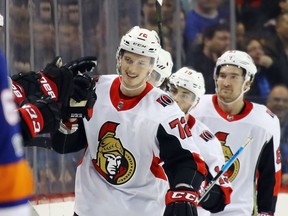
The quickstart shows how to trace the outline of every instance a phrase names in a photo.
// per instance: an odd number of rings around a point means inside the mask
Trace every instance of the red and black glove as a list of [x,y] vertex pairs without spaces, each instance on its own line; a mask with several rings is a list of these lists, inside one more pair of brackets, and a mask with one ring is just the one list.
[[79,74],[75,76],[73,80],[74,82],[74,91],[72,95],[70,100],[69,107],[65,110],[64,117],[65,118],[83,118],[85,117],[88,121],[92,117],[93,109],[93,107],[95,103],[97,98],[95,90],[96,88],[96,83],[95,79],[91,77],[86,73],[84,74]]
[[64,107],[68,106],[70,96],[72,95],[73,91],[73,72],[66,67],[62,65],[62,61],[61,57],[56,57],[51,63],[47,64],[43,71],[40,72],[41,77],[39,80],[42,91],[45,95],[49,95],[52,99],[61,103],[62,107]]
[[43,93],[39,84],[39,80],[42,76],[38,73],[31,71],[32,72],[23,73],[21,72],[11,77],[12,81],[12,90],[15,97],[15,101],[18,106],[20,104],[27,99],[27,97],[31,96],[39,98],[43,95]]
[[25,141],[26,141],[36,136],[37,134],[42,133],[52,132],[56,131],[59,127],[60,121],[60,104],[49,97],[38,99],[30,99],[28,103],[26,103],[18,108],[21,118],[21,127],[23,131],[23,136]]
[[181,188],[170,189],[167,193],[165,199],[166,204],[166,208],[164,214],[164,216],[198,216],[196,208],[197,204],[197,199],[199,195],[199,194],[192,189],[184,187],[179,187]]

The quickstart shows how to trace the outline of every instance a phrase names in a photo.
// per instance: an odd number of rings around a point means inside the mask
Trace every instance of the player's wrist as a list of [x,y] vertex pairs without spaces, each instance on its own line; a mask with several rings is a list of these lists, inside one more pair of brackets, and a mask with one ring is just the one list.
[[191,203],[195,206],[197,206],[197,200],[199,195],[194,189],[190,188],[182,187],[177,188],[168,190],[165,197],[165,201],[166,205],[168,205],[175,202],[187,202]]
[[259,212],[258,211],[257,216],[274,216],[274,214],[272,213],[263,212]]

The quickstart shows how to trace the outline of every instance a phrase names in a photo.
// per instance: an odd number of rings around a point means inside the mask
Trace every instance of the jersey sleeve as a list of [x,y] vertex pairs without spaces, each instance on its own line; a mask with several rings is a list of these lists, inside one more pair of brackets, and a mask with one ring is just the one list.
[[276,203],[281,184],[281,168],[280,145],[280,127],[278,119],[275,115],[274,117],[275,119],[273,127],[271,127],[272,136],[267,142],[263,148],[259,158],[257,173],[257,200],[258,212],[266,212],[272,214],[275,212]]
[[[8,74],[5,61],[4,56],[0,56],[0,92],[1,96],[0,115],[0,127],[1,131],[0,136],[0,174],[1,178],[0,191],[0,214],[8,209],[13,212],[15,207],[15,215],[20,215],[18,209],[24,205],[28,205],[28,200],[33,192],[33,182],[32,173],[27,162],[23,158],[24,155],[22,138],[18,124],[19,119],[11,88],[9,88],[8,79]],[[25,214],[20,214],[24,216]]]
[[207,174],[207,170],[204,162],[199,153],[199,149],[198,148],[193,141],[191,132],[186,122],[184,115],[182,116],[175,116],[170,118],[166,121],[161,123],[158,128],[157,133],[157,138],[159,143],[160,153],[160,157],[164,162],[163,166],[168,178],[171,188],[175,187],[178,183],[185,183],[193,186],[194,189],[198,190],[202,182]]

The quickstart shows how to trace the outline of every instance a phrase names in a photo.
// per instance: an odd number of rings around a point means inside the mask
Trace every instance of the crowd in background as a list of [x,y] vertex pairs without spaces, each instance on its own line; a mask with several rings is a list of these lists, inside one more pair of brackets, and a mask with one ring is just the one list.
[[[282,165],[282,186],[288,186],[288,2],[281,0],[235,0],[235,8],[236,22],[234,26],[236,31],[231,33],[231,13],[229,0],[164,0],[161,9],[162,19],[163,47],[173,55],[174,65],[173,72],[185,65],[203,73],[205,79],[206,93],[215,93],[215,86],[212,74],[217,58],[227,50],[233,48],[245,51],[251,55],[258,69],[253,86],[247,95],[250,100],[264,104],[275,114],[279,117],[282,130],[281,143]],[[31,1],[27,0],[8,1],[9,19],[6,23],[6,33],[1,29],[1,48],[5,47],[11,73],[16,73],[21,71],[40,70],[57,55],[62,56],[64,62],[86,55],[94,55],[98,57],[99,63],[97,73],[107,74],[116,72],[110,69],[115,67],[115,54],[118,42],[111,39],[118,38],[134,25],[139,25],[148,29],[158,31],[157,13],[154,0],[143,0],[135,1],[131,0],[117,1],[100,1],[83,0],[80,7],[78,0],[59,0],[56,8],[52,0]],[[35,148],[26,148],[26,154],[31,166],[35,168],[36,188],[36,194],[44,194],[73,191],[74,179],[77,163],[82,153],[70,155],[58,155],[48,149]],[[49,145],[49,138],[40,137],[34,142],[41,142],[45,145]],[[106,6],[112,3],[117,4],[116,8],[110,7]],[[236,35],[236,41],[233,45],[232,37]],[[9,37],[3,37],[8,31]],[[119,19],[115,25],[114,19]],[[43,187],[47,184],[51,187]],[[114,14],[116,18],[110,16]]]

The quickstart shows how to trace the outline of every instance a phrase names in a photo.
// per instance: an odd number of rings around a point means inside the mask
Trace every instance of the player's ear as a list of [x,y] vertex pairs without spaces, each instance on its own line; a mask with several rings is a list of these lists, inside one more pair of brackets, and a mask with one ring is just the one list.
[[249,89],[250,89],[253,82],[254,81],[250,81],[250,80],[246,82],[245,81],[244,90]]

